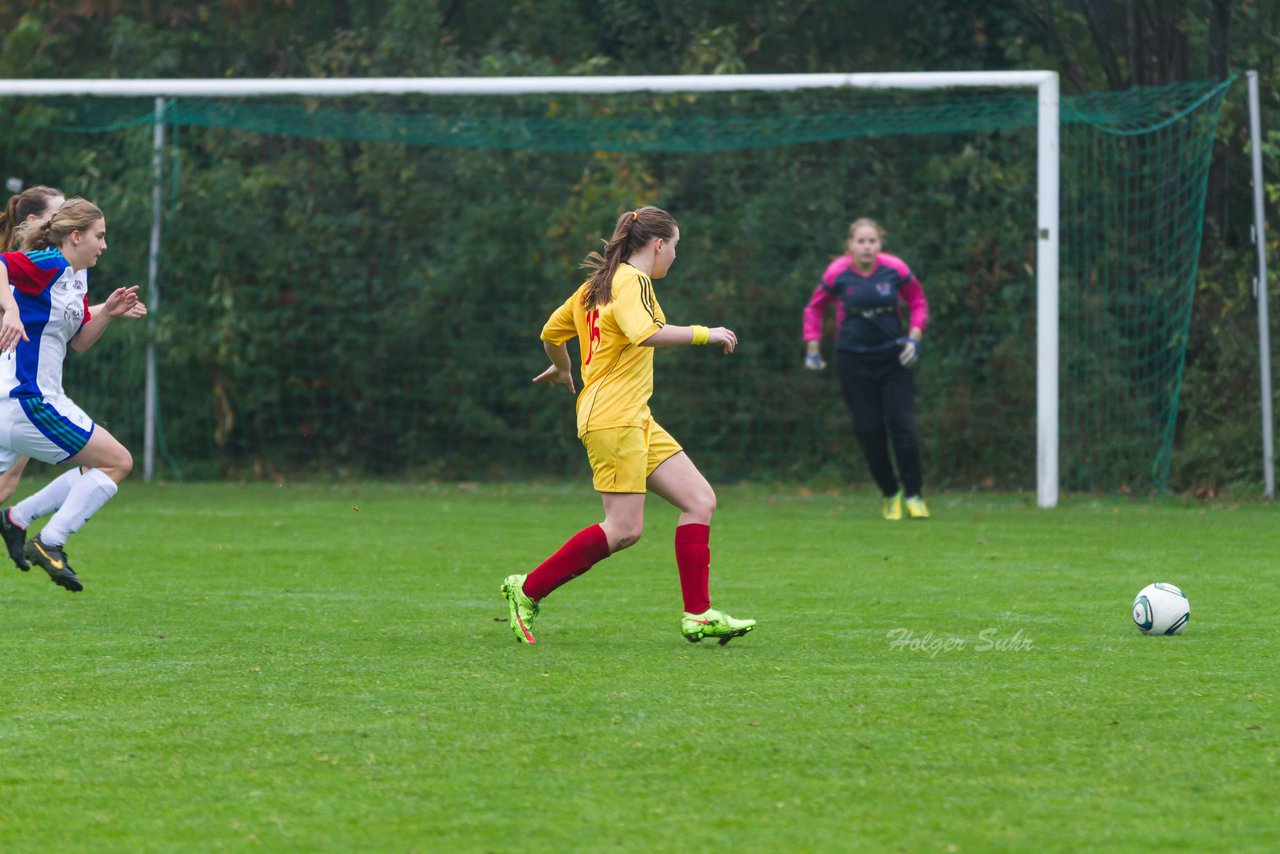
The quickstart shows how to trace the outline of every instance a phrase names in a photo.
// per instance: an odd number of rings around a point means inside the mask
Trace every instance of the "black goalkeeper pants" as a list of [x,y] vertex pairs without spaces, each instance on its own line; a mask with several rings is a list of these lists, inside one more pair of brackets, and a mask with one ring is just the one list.
[[[915,415],[915,376],[913,371],[902,366],[898,360],[898,348],[876,353],[856,353],[837,351],[836,368],[843,395],[850,413],[856,439],[861,447],[873,478],[884,496],[888,497],[898,493],[900,481],[902,490],[908,496],[920,496],[922,492],[922,475],[919,438]],[[888,451],[890,438],[897,467],[896,473]]]

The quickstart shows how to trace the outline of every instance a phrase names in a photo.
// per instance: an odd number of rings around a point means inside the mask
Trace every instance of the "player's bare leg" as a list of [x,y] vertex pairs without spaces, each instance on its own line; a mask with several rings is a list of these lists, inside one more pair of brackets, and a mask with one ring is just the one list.
[[686,453],[681,451],[664,460],[647,478],[647,488],[680,510],[677,526],[692,524],[709,525],[716,508],[716,498],[714,490]]
[[600,524],[608,540],[611,554],[634,545],[640,538],[643,533],[645,493],[601,493],[602,502],[604,507],[605,518]]
[[10,498],[16,491],[17,486],[25,470],[30,457],[20,456],[15,461],[13,465],[0,475],[0,505],[7,504]]

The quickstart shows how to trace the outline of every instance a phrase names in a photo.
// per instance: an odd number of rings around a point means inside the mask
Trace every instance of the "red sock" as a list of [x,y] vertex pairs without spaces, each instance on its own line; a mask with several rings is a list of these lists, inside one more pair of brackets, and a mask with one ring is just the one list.
[[610,552],[606,534],[599,525],[594,525],[575,534],[562,547],[528,575],[524,583],[523,592],[535,601],[540,600],[568,581],[584,573],[595,564],[609,556]]
[[685,611],[692,614],[701,614],[710,607],[709,586],[709,566],[710,560],[709,537],[710,529],[708,525],[695,524],[677,526],[675,536],[675,551]]

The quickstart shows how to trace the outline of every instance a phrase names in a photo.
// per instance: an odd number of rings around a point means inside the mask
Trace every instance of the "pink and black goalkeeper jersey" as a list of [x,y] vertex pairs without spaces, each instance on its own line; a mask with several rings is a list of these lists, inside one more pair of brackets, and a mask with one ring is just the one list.
[[859,273],[849,255],[838,257],[828,266],[804,311],[803,338],[807,341],[821,339],[823,314],[833,302],[837,305],[837,350],[853,352],[877,352],[897,347],[896,341],[907,334],[899,312],[899,302],[905,303],[909,311],[909,326],[923,330],[928,324],[928,307],[921,284],[904,261],[892,255],[880,253],[874,268],[867,274]]

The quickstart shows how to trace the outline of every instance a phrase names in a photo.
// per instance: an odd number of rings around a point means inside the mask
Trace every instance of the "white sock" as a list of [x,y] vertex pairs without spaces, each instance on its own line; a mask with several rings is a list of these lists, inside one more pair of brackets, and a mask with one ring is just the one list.
[[118,490],[118,485],[100,470],[95,468],[87,471],[70,490],[61,506],[39,534],[41,541],[49,545],[63,546],[70,535],[79,530]]
[[25,529],[36,519],[55,512],[62,506],[73,486],[81,479],[82,475],[79,467],[75,467],[56,478],[39,491],[12,506],[10,510],[10,520],[15,524]]

